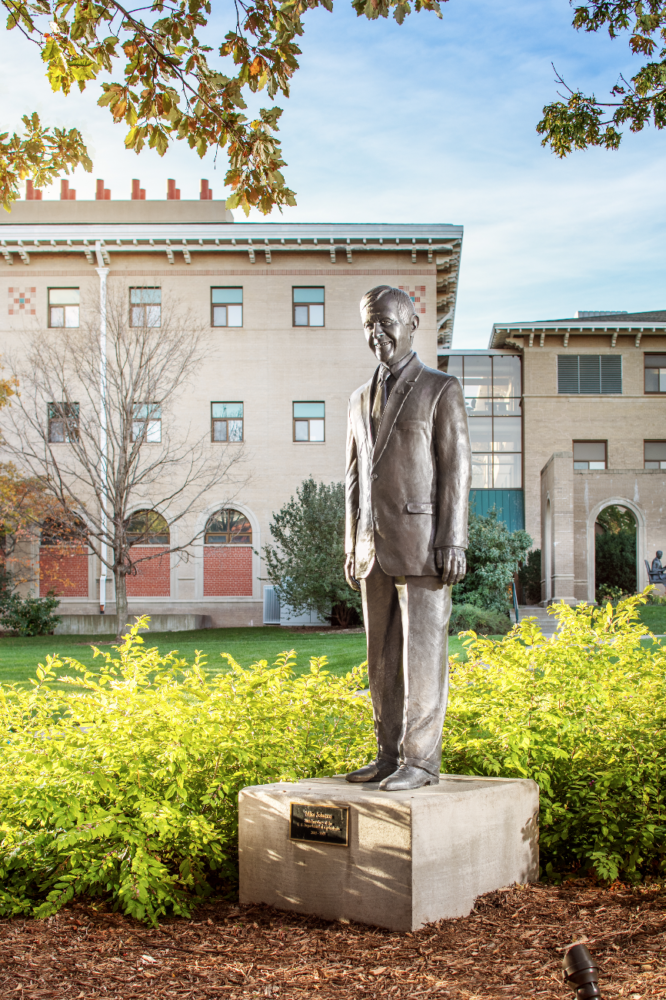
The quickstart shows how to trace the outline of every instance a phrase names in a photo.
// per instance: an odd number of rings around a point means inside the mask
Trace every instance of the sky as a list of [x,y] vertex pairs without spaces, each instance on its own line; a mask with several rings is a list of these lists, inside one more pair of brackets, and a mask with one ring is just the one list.
[[[298,206],[270,216],[273,221],[441,223],[465,227],[453,347],[485,348],[493,322],[526,321],[573,316],[577,310],[611,309],[637,311],[666,308],[666,204],[663,181],[666,158],[666,130],[628,134],[619,151],[587,150],[560,160],[544,147],[535,129],[544,108],[557,94],[552,62],[570,86],[605,98],[621,72],[630,77],[640,63],[629,52],[626,40],[575,32],[571,26],[573,10],[565,0],[446,0],[441,21],[432,13],[411,14],[400,27],[393,21],[359,19],[349,4],[338,0],[333,14],[320,10],[306,12],[300,69],[293,80],[291,96],[276,101],[284,110],[280,126],[287,184],[297,192]],[[181,142],[162,158],[149,149],[137,156],[123,147],[124,126],[112,125],[107,110],[97,108],[98,84],[68,97],[50,92],[38,51],[15,32],[0,35],[0,85],[5,93],[3,129],[17,128],[22,112],[37,110],[45,123],[80,127],[95,161],[92,176],[79,169],[71,182],[79,198],[93,198],[95,178],[102,177],[115,198],[128,198],[132,178],[139,177],[149,199],[165,197],[167,177],[175,177],[184,198],[198,198],[200,177],[208,177],[216,198],[224,196],[225,155],[208,155],[203,162]],[[221,41],[234,5],[215,3],[208,41]],[[54,185],[44,197],[59,197],[59,185]],[[258,104],[271,104],[262,94]]]

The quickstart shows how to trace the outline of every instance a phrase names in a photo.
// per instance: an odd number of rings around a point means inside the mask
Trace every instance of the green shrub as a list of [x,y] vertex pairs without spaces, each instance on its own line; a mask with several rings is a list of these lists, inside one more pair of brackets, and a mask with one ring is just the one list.
[[518,566],[532,545],[532,538],[523,530],[510,532],[506,524],[500,520],[496,509],[492,508],[487,515],[469,514],[468,526],[467,574],[461,583],[453,587],[453,599],[456,604],[469,604],[507,614],[511,605],[511,585]]
[[45,598],[30,596],[23,598],[15,592],[5,598],[0,608],[0,621],[4,629],[20,636],[30,636],[51,634],[62,619],[53,613],[60,603],[58,599],[51,593]]
[[638,619],[638,608],[646,599],[640,594],[604,608],[555,606],[561,629],[550,640],[543,637],[534,618],[522,620],[503,641],[468,636],[466,643],[469,660],[452,671],[452,697],[445,730],[444,767],[450,772],[534,778],[541,789],[540,845],[542,866],[547,874],[593,871],[600,879],[611,880],[619,876],[631,880],[663,872],[666,847],[666,647],[640,641],[649,631]]
[[453,605],[449,622],[449,634],[456,635],[460,632],[471,630],[478,634],[489,635],[505,635],[510,631],[512,623],[507,614],[480,608],[473,605],[464,604],[462,605]]
[[[293,677],[294,654],[283,654],[272,668],[264,660],[244,670],[227,655],[231,671],[208,678],[198,655],[192,667],[173,654],[161,657],[157,649],[147,649],[135,625],[116,654],[95,652],[102,666],[95,676],[74,660],[50,658],[39,669],[31,691],[0,687],[0,915],[28,913],[43,917],[53,913],[76,895],[102,896],[130,915],[154,922],[164,913],[188,914],[198,898],[210,892],[216,879],[234,877],[237,842],[237,793],[246,785],[335,773],[371,759],[374,749],[369,699],[357,693],[365,681],[360,668],[340,679],[325,672],[326,657],[311,660],[309,675]],[[62,689],[51,686],[66,667],[71,675]]]
[[595,535],[595,575],[598,592],[603,593],[603,586],[619,590],[621,594],[635,594],[637,585],[636,560],[636,522],[632,513],[622,507],[611,505],[600,512],[597,519],[597,525],[603,530]]

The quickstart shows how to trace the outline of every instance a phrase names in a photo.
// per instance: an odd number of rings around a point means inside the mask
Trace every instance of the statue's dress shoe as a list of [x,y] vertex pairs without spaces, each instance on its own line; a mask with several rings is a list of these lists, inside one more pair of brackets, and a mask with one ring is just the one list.
[[373,761],[357,770],[346,775],[346,781],[353,783],[379,782],[391,775],[396,771],[396,765],[387,761],[381,759]]
[[428,785],[433,785],[438,784],[439,778],[419,767],[402,764],[389,776],[382,780],[379,786],[379,790],[386,791],[395,791],[416,789]]

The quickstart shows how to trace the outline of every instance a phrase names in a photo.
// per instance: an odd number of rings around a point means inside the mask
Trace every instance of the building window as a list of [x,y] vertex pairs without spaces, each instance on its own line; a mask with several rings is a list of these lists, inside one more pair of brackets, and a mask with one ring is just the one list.
[[645,354],[645,393],[666,393],[666,355]]
[[293,325],[307,327],[324,327],[324,287],[293,287]]
[[48,288],[48,325],[52,328],[75,328],[80,326],[80,288]]
[[48,415],[48,439],[50,443],[68,443],[79,438],[79,403],[50,402],[47,409]]
[[214,402],[211,405],[211,441],[216,442],[243,442],[243,402],[230,403]]
[[156,403],[147,403],[145,404],[135,404],[131,438],[133,442],[142,440],[148,443],[161,443],[161,405]]
[[325,438],[325,402],[293,402],[293,441],[298,442],[323,442]]
[[163,516],[154,510],[141,510],[131,514],[126,523],[127,534],[130,545],[151,545],[168,546],[170,542],[170,531],[167,522]]
[[472,453],[472,489],[520,489],[522,484],[521,364],[519,357],[508,355],[450,355],[447,360],[447,372],[461,380],[468,415]]
[[644,469],[657,469],[666,470],[666,441],[644,441]]
[[602,470],[607,468],[607,446],[605,441],[573,441],[574,469],[587,470]]
[[130,326],[134,328],[159,328],[161,324],[161,288],[155,287],[141,287],[137,288],[130,288]]
[[243,287],[219,287],[211,289],[211,327],[243,327]]
[[620,355],[558,355],[558,394],[622,394],[622,359]]
[[240,512],[234,509],[225,509],[219,511],[210,518],[206,526],[204,541],[206,545],[214,544],[219,545],[252,545],[252,530],[248,518]]

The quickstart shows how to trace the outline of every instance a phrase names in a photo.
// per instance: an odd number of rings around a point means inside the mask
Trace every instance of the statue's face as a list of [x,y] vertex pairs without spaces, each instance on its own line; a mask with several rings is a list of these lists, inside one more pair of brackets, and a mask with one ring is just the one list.
[[413,315],[408,324],[404,323],[400,316],[397,303],[389,296],[385,295],[376,302],[367,305],[362,312],[363,327],[368,344],[380,362],[387,364],[398,361],[411,351],[414,333],[418,325],[418,316]]

